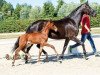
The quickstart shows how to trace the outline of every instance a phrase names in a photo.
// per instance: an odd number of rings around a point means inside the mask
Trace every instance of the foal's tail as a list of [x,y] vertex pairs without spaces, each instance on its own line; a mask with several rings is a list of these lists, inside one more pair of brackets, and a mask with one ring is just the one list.
[[19,41],[20,37],[18,37],[17,41],[15,43],[13,48],[11,52],[13,53],[19,46]]

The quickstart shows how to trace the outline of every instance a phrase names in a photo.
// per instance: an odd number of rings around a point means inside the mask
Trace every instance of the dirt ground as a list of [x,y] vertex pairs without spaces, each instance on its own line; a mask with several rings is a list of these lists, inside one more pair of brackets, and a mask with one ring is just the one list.
[[[24,60],[16,60],[15,65],[16,66],[12,67],[12,60],[7,60],[3,57],[5,57],[5,54],[10,53],[11,49],[12,49],[14,44],[16,40],[16,38],[11,38],[13,39],[0,39],[0,75],[91,75],[89,74],[94,75],[100,75],[100,57],[95,57],[94,55],[90,55],[87,57],[90,59],[86,60],[81,57],[83,56],[76,57],[78,56],[72,56],[68,55],[68,48],[67,48],[65,53],[64,60],[63,59],[62,63],[56,62],[56,57],[54,51],[50,48],[46,47],[44,48],[47,52],[49,56],[49,62],[45,62],[45,56],[46,55],[42,54],[41,59],[42,60],[41,63],[37,63],[38,53],[39,50],[35,47],[37,46],[35,45],[31,48],[30,53],[32,57],[29,61],[29,63],[27,64],[24,63]],[[53,45],[54,45],[59,54],[61,54],[63,48],[64,42],[66,40],[57,40],[49,39],[49,41],[48,42]],[[98,52],[99,50],[100,52],[100,34],[96,35],[93,35],[94,42],[96,46]],[[88,41],[85,42],[86,49],[89,55],[90,52],[92,52],[91,46],[90,45]],[[80,46],[79,45],[78,50],[81,54],[82,52],[82,47]],[[73,40],[72,42],[71,40],[68,46],[74,44]]]

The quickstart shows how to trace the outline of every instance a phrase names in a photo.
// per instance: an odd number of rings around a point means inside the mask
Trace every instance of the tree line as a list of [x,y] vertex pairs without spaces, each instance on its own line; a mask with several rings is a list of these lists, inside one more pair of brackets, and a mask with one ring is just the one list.
[[[78,7],[81,3],[80,4],[72,3],[66,3],[62,0],[57,0],[57,6],[54,6],[52,2],[50,0],[44,3],[42,7],[38,6],[32,7],[31,5],[25,4],[27,3],[20,5],[22,4],[17,4],[15,8],[14,8],[12,4],[7,2],[4,0],[0,0],[0,33],[11,32],[16,32],[25,31],[26,28],[33,22],[37,20],[43,19],[47,19],[50,20],[48,19],[56,20],[60,19],[66,16],[70,13],[71,13],[71,11]],[[91,18],[91,24],[93,27],[97,27],[100,26],[100,5],[97,3],[94,3],[90,4],[91,7],[96,10],[97,14],[97,17],[93,18],[91,16],[92,20]],[[79,0],[81,1],[83,0]]]

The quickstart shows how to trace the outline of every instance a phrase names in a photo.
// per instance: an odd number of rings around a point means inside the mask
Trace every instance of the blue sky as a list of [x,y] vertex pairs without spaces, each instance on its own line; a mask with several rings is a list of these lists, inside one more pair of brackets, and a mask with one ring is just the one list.
[[[17,3],[21,4],[26,3],[33,6],[33,7],[36,6],[42,6],[44,2],[49,1],[51,1],[54,5],[55,7],[57,5],[57,1],[59,0],[7,0],[5,1],[9,2],[15,7]],[[63,0],[64,2],[69,3],[70,2],[79,3],[79,0]],[[100,0],[88,0],[89,2],[90,3],[95,2],[100,4]]]

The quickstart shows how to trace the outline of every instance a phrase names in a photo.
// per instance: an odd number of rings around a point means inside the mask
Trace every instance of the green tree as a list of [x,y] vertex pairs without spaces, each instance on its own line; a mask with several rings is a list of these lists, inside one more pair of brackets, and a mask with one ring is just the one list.
[[0,12],[0,21],[3,20],[3,14],[4,13]]
[[30,5],[24,4],[23,3],[20,13],[20,18],[23,19],[29,18],[29,14],[31,7]]
[[14,9],[11,3],[9,3],[5,2],[2,7],[1,10],[3,13],[5,18],[7,18],[11,16],[12,16],[12,14],[14,10]]
[[4,3],[6,3],[6,1],[4,0],[0,0],[0,12],[1,10],[1,9]]
[[35,8],[31,8],[29,15],[29,18],[32,19],[39,19],[40,18],[40,14],[41,8],[37,6],[33,7]]
[[57,2],[58,4],[55,11],[54,16],[57,17],[58,12],[61,7],[64,3],[64,1],[62,0],[58,0]]
[[71,3],[67,4],[65,2],[59,10],[58,13],[58,17],[63,17],[68,16],[75,8],[76,10],[76,8],[78,5],[74,3]]
[[93,2],[90,6],[94,9],[96,10],[97,14],[100,14],[100,5],[99,4],[94,2],[94,4]]
[[54,11],[55,13],[54,9],[55,9],[53,5],[50,1],[46,1],[48,2],[45,2],[43,6],[43,10],[42,15],[45,17],[53,17],[54,15]]
[[19,4],[17,4],[15,9],[14,12],[13,17],[14,15],[15,19],[19,19],[20,17],[21,5]]
[[80,0],[80,3],[84,3],[85,2],[89,0]]

